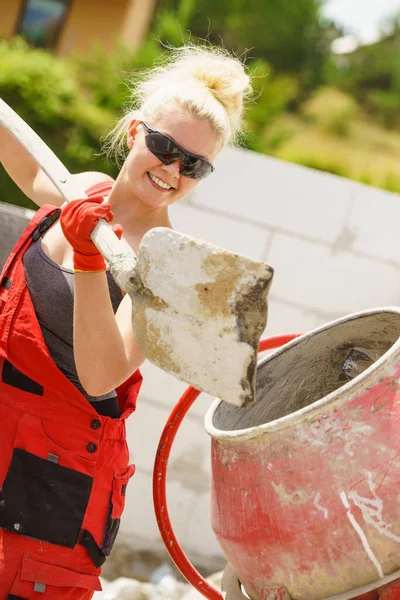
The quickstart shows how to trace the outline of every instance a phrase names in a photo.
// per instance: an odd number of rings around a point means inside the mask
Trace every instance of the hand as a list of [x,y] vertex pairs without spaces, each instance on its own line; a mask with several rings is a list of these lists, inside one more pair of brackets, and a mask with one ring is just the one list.
[[[67,240],[72,246],[74,251],[73,258],[74,270],[80,272],[89,272],[106,271],[106,266],[105,261],[92,241],[90,236],[97,222],[101,219],[111,222],[114,218],[111,207],[108,203],[103,203],[105,199],[101,196],[93,196],[89,198],[73,200],[63,207],[61,214],[60,221],[63,232]],[[124,228],[120,225],[114,225],[113,230],[120,239]]]

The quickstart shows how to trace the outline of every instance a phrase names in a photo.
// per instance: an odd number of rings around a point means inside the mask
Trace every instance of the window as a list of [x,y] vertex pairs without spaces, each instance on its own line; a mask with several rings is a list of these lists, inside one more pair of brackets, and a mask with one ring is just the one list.
[[69,4],[69,0],[25,0],[23,6],[19,23],[16,33],[24,37],[28,42],[37,47],[48,48],[55,48],[61,31],[62,26],[65,20]]

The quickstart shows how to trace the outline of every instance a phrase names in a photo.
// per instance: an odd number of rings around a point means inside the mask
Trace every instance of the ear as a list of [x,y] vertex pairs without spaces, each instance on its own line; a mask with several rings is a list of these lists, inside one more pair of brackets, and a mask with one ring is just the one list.
[[127,143],[129,150],[132,150],[135,138],[137,134],[138,130],[138,128],[141,122],[136,119],[134,119],[130,121],[128,129],[127,138]]

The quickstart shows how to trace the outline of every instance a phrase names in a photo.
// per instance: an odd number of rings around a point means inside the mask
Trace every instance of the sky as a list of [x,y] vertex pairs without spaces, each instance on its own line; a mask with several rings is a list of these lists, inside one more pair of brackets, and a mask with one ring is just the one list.
[[400,0],[327,0],[324,11],[324,14],[349,29],[349,33],[356,34],[362,42],[366,43],[371,42],[377,39],[379,35],[379,27],[382,20],[386,17],[400,10]]

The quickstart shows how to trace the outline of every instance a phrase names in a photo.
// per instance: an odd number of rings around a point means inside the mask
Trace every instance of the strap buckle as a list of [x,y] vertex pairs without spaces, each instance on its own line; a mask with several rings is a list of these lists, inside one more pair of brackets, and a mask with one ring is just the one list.
[[35,243],[56,221],[57,221],[61,213],[61,209],[55,209],[54,212],[44,217],[39,223],[35,229],[32,234],[32,239]]

